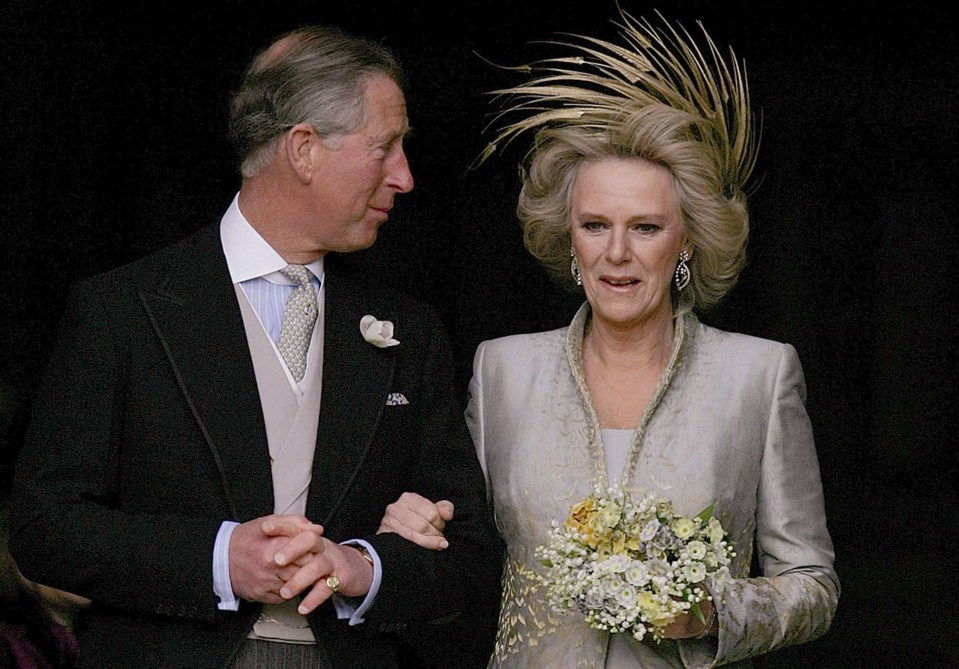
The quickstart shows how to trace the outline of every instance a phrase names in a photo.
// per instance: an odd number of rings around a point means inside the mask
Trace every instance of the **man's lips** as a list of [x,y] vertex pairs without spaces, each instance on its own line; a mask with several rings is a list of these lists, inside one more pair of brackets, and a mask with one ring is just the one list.
[[377,218],[382,218],[385,222],[389,217],[389,212],[391,207],[384,208],[378,207],[372,207],[371,205],[370,209],[378,214]]

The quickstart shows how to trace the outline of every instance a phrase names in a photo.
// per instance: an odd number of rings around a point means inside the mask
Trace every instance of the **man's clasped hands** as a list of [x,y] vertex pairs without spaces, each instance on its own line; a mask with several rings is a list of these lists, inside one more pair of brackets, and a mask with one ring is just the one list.
[[[309,614],[329,599],[334,592],[347,597],[361,597],[367,595],[373,582],[373,566],[357,545],[336,543],[324,537],[324,526],[312,522],[304,516],[272,514],[237,525],[231,537],[229,548],[230,578],[235,596],[250,601],[274,604],[291,599],[309,590],[298,606],[298,612],[303,615]],[[453,518],[453,504],[444,500],[435,504],[417,495],[407,493],[388,506],[377,533],[395,532],[411,540],[417,534],[420,545],[442,550],[447,544],[442,534],[446,522]]]

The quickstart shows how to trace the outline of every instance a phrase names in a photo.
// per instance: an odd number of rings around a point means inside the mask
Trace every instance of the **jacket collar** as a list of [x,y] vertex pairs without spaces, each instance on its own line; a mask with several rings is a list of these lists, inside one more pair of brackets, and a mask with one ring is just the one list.
[[[584,412],[588,418],[588,436],[591,459],[594,464],[594,477],[606,481],[605,457],[600,424],[591,400],[586,382],[583,364],[583,342],[591,315],[591,309],[588,302],[584,302],[575,314],[566,334],[565,348],[571,374],[578,389]],[[687,347],[686,343],[698,325],[698,320],[691,311],[674,319],[674,332],[669,361],[659,380],[634,432],[629,446],[624,472],[623,483],[628,482],[638,457],[646,427],[669,387],[675,373],[680,366]]]
[[[183,243],[183,250],[155,290],[143,289],[139,296],[166,353],[174,376],[218,464],[231,513],[240,522],[273,513],[273,496],[270,456],[255,375],[241,316],[216,226],[209,226]],[[307,516],[325,525],[340,507],[368,453],[393,377],[395,350],[376,348],[362,338],[358,324],[369,308],[370,295],[364,293],[366,285],[332,257],[327,257],[325,271],[325,321],[322,401],[307,511]]]

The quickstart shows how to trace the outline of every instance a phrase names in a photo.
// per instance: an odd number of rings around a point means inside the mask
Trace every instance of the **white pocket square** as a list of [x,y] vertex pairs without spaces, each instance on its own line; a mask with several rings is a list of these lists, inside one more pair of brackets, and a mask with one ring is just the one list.
[[389,406],[404,405],[409,404],[409,400],[401,393],[396,392],[388,394],[386,401],[386,405]]

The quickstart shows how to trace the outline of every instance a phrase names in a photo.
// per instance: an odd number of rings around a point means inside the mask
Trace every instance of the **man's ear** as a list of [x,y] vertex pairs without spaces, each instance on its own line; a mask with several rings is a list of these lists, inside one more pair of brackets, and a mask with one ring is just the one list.
[[308,123],[299,123],[286,132],[284,143],[285,147],[285,156],[292,169],[303,183],[309,183],[313,176],[315,168],[315,150],[323,148],[315,129]]

